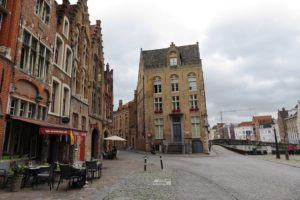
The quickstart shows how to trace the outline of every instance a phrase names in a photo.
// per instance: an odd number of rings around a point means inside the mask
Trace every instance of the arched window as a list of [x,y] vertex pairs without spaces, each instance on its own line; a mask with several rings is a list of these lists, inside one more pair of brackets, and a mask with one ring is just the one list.
[[178,92],[179,90],[178,80],[178,76],[176,75],[172,75],[171,78],[171,91],[174,92]]
[[188,76],[189,86],[189,91],[196,91],[197,89],[196,75],[194,73],[190,73]]
[[154,94],[160,94],[162,91],[161,78],[160,77],[156,77],[154,80]]

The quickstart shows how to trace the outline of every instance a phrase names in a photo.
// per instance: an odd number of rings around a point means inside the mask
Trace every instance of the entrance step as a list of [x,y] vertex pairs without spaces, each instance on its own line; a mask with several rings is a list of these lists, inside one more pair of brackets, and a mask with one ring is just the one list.
[[167,149],[167,153],[170,154],[182,154],[183,149],[183,145],[181,144],[176,144],[172,143],[168,145]]

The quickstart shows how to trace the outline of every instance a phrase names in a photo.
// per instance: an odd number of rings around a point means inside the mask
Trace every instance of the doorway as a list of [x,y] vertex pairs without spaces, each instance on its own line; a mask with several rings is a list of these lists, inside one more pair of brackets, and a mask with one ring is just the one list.
[[173,142],[176,143],[182,143],[182,137],[181,122],[181,117],[173,116],[175,117],[172,117],[173,137]]
[[203,144],[200,140],[196,139],[198,140],[193,140],[192,143],[192,153],[202,153],[203,151]]
[[93,129],[92,133],[91,148],[91,158],[97,158],[99,157],[98,153],[99,145],[99,131],[97,129]]

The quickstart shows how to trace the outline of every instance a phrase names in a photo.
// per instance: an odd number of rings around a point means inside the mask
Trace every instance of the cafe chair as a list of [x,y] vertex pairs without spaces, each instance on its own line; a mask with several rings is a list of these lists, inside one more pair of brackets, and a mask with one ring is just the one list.
[[33,187],[35,183],[36,187],[37,186],[39,182],[44,181],[46,181],[51,191],[52,188],[54,188],[54,173],[55,165],[53,164],[48,168],[46,168],[40,169],[38,173],[35,178],[35,181],[33,185]]
[[62,180],[66,180],[68,181],[68,185],[66,189],[66,192],[71,186],[71,181],[75,182],[74,181],[76,178],[77,180],[77,182],[80,177],[76,175],[73,175],[72,171],[72,167],[71,166],[66,164],[61,164],[63,165],[59,165],[60,169],[60,176],[56,190],[58,190],[60,183]]
[[95,177],[95,173],[99,174],[97,176],[97,178],[100,178],[99,173],[98,167],[97,165],[97,161],[86,161],[86,166],[87,174],[91,175],[91,182]]

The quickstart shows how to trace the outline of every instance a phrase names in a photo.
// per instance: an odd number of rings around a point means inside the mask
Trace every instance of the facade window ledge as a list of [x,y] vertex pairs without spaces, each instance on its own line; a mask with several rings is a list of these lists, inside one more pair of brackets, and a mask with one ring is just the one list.
[[199,110],[199,108],[190,108],[190,111],[193,112],[198,112]]
[[181,110],[179,109],[173,109],[172,112],[174,113],[181,112]]

